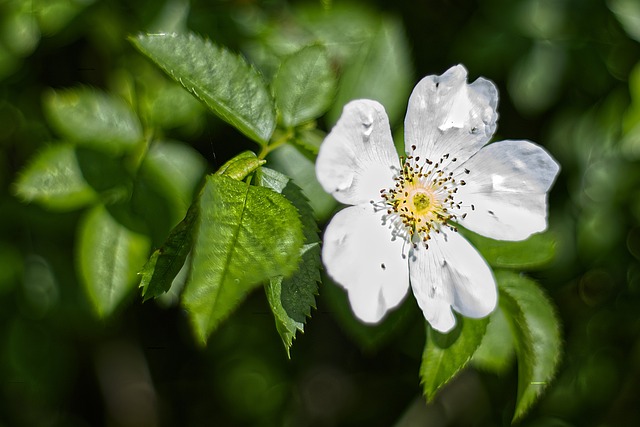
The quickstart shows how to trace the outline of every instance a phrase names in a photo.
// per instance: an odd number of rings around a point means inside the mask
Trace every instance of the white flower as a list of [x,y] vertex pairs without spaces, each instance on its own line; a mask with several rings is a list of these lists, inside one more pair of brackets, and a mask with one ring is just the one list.
[[321,185],[340,202],[350,205],[336,214],[326,228],[322,256],[328,274],[347,290],[351,306],[356,316],[366,323],[377,323],[390,310],[402,301],[410,285],[427,321],[437,330],[445,333],[456,326],[452,308],[464,316],[479,318],[488,315],[496,307],[497,295],[496,284],[492,272],[480,254],[457,231],[457,224],[490,238],[504,240],[521,240],[547,227],[547,193],[559,170],[558,164],[543,148],[531,142],[507,140],[486,145],[496,130],[498,93],[492,82],[481,78],[468,85],[466,69],[459,64],[440,76],[428,76],[420,81],[410,97],[405,122],[405,157],[397,158],[386,113],[379,103],[369,100],[355,100],[346,105],[341,117],[321,146],[316,165],[316,174]]

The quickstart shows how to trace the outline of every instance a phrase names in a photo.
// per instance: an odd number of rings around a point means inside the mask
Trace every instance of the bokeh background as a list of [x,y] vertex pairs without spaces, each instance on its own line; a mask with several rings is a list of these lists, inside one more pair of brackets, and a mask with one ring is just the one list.
[[[42,108],[46,91],[83,85],[122,95],[133,87],[165,123],[165,135],[195,147],[213,170],[243,149],[257,149],[246,138],[205,111],[197,102],[180,101],[180,110],[157,100],[177,88],[133,48],[126,37],[144,31],[171,31],[187,28],[246,56],[270,80],[279,58],[317,39],[330,48],[343,88],[318,128],[329,130],[349,96],[373,97],[384,103],[400,136],[407,97],[419,77],[441,73],[458,62],[467,66],[471,80],[482,75],[496,82],[500,92],[498,139],[528,139],[544,145],[560,162],[563,170],[550,195],[550,227],[557,241],[555,261],[531,274],[548,293],[561,320],[564,349],[558,374],[521,426],[640,426],[640,3],[633,0],[499,0],[359,1],[143,0],[1,0],[0,5],[0,426],[398,426],[509,426],[515,405],[517,370],[515,362],[498,374],[469,368],[443,390],[435,402],[427,406],[422,397],[418,374],[425,326],[410,306],[400,328],[368,331],[349,326],[331,298],[337,291],[328,284],[320,286],[317,307],[287,359],[262,292],[255,292],[202,349],[195,344],[182,309],[172,301],[142,303],[135,295],[110,319],[97,320],[78,281],[74,251],[79,212],[56,212],[18,200],[12,185],[31,157],[56,137]],[[330,210],[317,212],[322,225]],[[346,66],[357,60],[360,68]]]

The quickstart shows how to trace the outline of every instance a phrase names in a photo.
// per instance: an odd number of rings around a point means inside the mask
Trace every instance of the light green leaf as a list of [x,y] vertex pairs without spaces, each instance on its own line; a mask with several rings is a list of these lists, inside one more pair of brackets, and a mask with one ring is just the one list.
[[194,226],[197,219],[198,209],[197,201],[188,211],[185,217],[171,232],[161,247],[153,252],[149,260],[144,266],[141,272],[141,281],[140,286],[145,301],[151,298],[156,298],[164,294],[170,289],[173,282],[183,266],[192,246]]
[[458,326],[448,334],[442,334],[427,326],[427,336],[420,369],[420,373],[424,394],[428,401],[432,401],[438,390],[452,379],[462,369],[466,366],[482,341],[489,319],[474,319],[458,316]]
[[384,107],[392,124],[397,122],[405,112],[407,100],[413,83],[412,69],[408,45],[401,22],[390,18],[384,18],[372,37],[363,43],[353,62],[347,65],[341,79],[334,104],[328,115],[331,123],[335,123],[341,114],[344,105],[353,99],[372,99],[381,103]]
[[99,205],[87,213],[80,225],[77,251],[79,271],[83,284],[96,313],[101,317],[106,317],[112,314],[117,307],[131,292],[136,286],[138,272],[147,258],[149,247],[149,239],[145,236],[129,229],[116,220],[103,205]]
[[241,57],[194,34],[147,34],[130,38],[135,47],[161,67],[165,72],[189,91],[221,118],[258,143],[266,145],[275,128],[276,116],[272,98],[260,75]]
[[511,366],[515,359],[514,340],[510,330],[510,326],[502,309],[498,307],[489,317],[489,322],[482,342],[474,354],[472,360],[474,367],[490,372],[501,374],[505,373]]
[[281,275],[287,277],[297,268],[303,241],[302,225],[296,208],[281,195],[269,189],[250,185],[223,175],[209,175],[200,197],[198,225],[192,256],[191,275],[183,293],[183,305],[187,309],[196,337],[205,344],[209,334],[235,309],[249,291],[272,277]]
[[50,90],[44,95],[44,108],[50,123],[62,136],[79,144],[91,146],[98,149],[114,153],[120,153],[134,149],[143,139],[142,128],[136,115],[122,99],[90,88],[75,88],[58,91]]
[[285,196],[297,209],[301,217],[305,244],[301,250],[301,260],[298,268],[291,277],[287,278],[280,276],[272,277],[265,287],[268,300],[276,321],[276,326],[288,355],[297,331],[303,332],[307,317],[311,316],[311,308],[315,306],[315,297],[317,293],[318,283],[321,279],[320,274],[321,263],[320,258],[320,246],[317,226],[313,216],[313,212],[300,188],[293,183],[289,178],[276,171],[262,167],[257,175],[257,184],[271,189]]
[[466,230],[462,230],[465,236],[480,252],[485,259],[491,266],[496,268],[519,269],[527,269],[529,270],[541,267],[553,260],[555,255],[556,243],[555,236],[550,232],[541,233],[535,234],[523,241],[501,241],[488,238]]
[[57,144],[46,147],[43,151],[36,155],[29,165],[21,172],[15,187],[17,195],[29,202],[37,202],[50,209],[63,211],[76,209],[87,205],[97,198],[96,194],[84,178],[76,157],[74,146],[70,144]]
[[283,62],[273,82],[273,88],[276,105],[281,115],[282,122],[285,127],[294,127],[308,121],[315,119],[324,113],[329,107],[335,93],[336,83],[336,77],[333,72],[326,48],[320,45],[312,45],[304,48],[286,58]]
[[242,180],[252,172],[265,163],[265,160],[258,159],[254,152],[246,151],[239,154],[222,165],[216,173],[218,175],[224,175],[237,180]]
[[555,313],[553,306],[544,293],[535,282],[521,275],[512,272],[498,271],[496,277],[500,293],[500,304],[510,324],[515,340],[516,355],[518,362],[518,390],[516,407],[513,421],[521,419],[531,406],[540,396],[543,391],[554,376],[558,366],[561,350],[560,323]]

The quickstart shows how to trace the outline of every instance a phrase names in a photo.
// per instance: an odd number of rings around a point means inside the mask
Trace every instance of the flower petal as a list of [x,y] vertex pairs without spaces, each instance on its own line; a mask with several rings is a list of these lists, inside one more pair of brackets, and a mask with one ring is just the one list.
[[388,310],[398,305],[406,294],[409,287],[408,264],[402,253],[404,241],[400,239],[392,239],[388,225],[383,225],[383,217],[386,212],[374,212],[373,207],[369,205],[361,205],[348,207],[337,213],[326,228],[322,253],[322,258],[329,276],[348,291],[351,306],[356,316],[364,322],[375,323],[381,320]]
[[486,262],[469,242],[457,233],[449,230],[444,230],[439,233],[433,233],[427,250],[422,244],[411,250],[409,267],[411,284],[415,297],[427,320],[433,328],[441,332],[449,332],[455,325],[455,319],[450,309],[452,308],[466,317],[478,318],[486,316],[492,312],[497,303],[497,291],[494,277]]
[[[481,77],[471,84],[467,84],[467,71],[461,64],[451,68],[441,76],[426,76],[415,87],[410,98],[405,123],[405,151],[436,162],[446,154],[450,156],[441,163],[444,167],[455,158],[460,162],[464,162],[490,140],[496,128],[498,93],[493,83]],[[413,144],[417,149],[412,153],[410,149]]]
[[390,187],[393,182],[393,177],[399,166],[399,160],[392,139],[388,118],[383,106],[377,102],[369,100],[355,100],[345,106],[342,115],[333,129],[327,136],[320,148],[316,163],[316,175],[323,188],[342,203],[354,205],[367,202],[372,199],[379,199],[379,190]]
[[503,240],[522,240],[537,232],[545,230],[547,226],[547,192],[555,180],[559,170],[559,165],[543,148],[529,141],[500,141],[487,146],[454,172],[458,180],[463,179],[467,184],[459,187],[455,200],[463,203],[462,211],[468,215],[463,219],[459,218],[460,224],[471,230],[488,237]]

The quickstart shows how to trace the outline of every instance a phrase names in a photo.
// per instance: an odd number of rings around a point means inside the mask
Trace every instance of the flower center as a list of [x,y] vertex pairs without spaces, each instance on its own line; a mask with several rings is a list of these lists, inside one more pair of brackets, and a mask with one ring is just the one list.
[[[416,246],[421,241],[427,249],[431,232],[440,233],[442,227],[446,227],[454,231],[458,230],[451,222],[457,220],[462,203],[456,200],[456,195],[459,186],[466,184],[464,180],[457,180],[443,163],[450,157],[446,154],[435,163],[428,159],[421,161],[419,156],[413,156],[401,157],[401,169],[394,179],[394,186],[380,191],[384,206],[387,210],[388,218],[393,220],[405,237]],[[455,157],[450,163],[456,162]],[[465,168],[464,173],[470,173]],[[414,152],[416,147],[412,146]],[[467,215],[463,213],[462,218]]]

